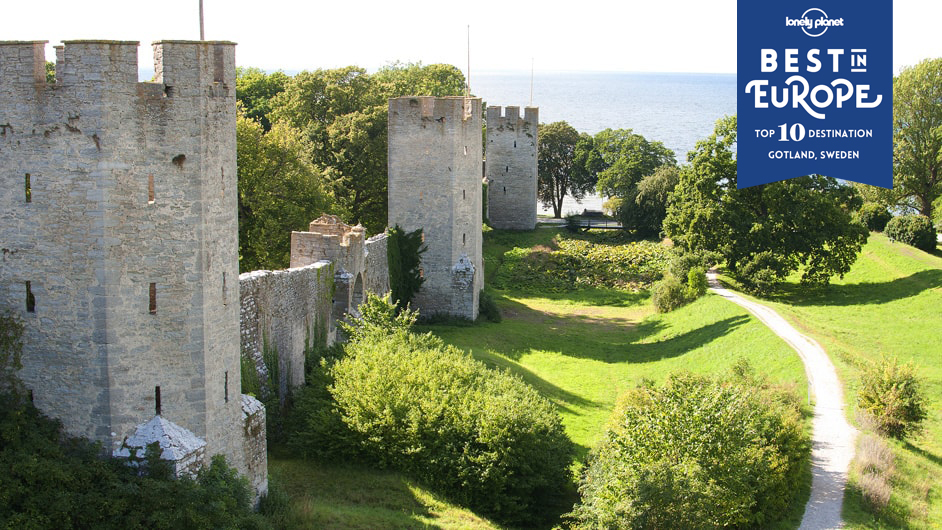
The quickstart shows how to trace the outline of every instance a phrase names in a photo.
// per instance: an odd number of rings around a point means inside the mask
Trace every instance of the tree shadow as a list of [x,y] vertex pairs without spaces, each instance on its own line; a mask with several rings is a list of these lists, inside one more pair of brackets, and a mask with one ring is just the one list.
[[942,287],[942,269],[929,269],[886,282],[866,282],[851,284],[833,285],[817,288],[811,288],[792,283],[785,284],[778,293],[766,297],[770,300],[798,306],[847,306],[865,304],[882,304],[915,296],[927,290]]
[[544,379],[527,368],[512,360],[507,356],[489,351],[483,353],[479,353],[474,356],[489,367],[506,370],[521,377],[527,383],[533,387],[543,395],[555,403],[557,407],[573,414],[581,414],[569,407],[572,406],[586,408],[602,408],[601,404],[568,391]]
[[[626,318],[608,317],[581,317],[570,315],[561,316],[531,308],[521,303],[510,300],[502,300],[507,320],[516,320],[544,327],[548,332],[531,337],[524,348],[491,348],[495,353],[514,361],[518,361],[533,350],[555,351],[567,357],[589,359],[612,364],[619,363],[643,363],[676,357],[701,347],[731,332],[749,321],[749,317],[744,315],[729,318],[661,340],[645,342],[649,338],[666,328],[661,320],[648,320],[637,322]],[[570,340],[562,340],[568,335]]]
[[918,447],[914,445],[911,442],[907,441],[904,444],[905,449],[921,456],[939,466],[942,466],[942,457],[931,452],[925,449]]

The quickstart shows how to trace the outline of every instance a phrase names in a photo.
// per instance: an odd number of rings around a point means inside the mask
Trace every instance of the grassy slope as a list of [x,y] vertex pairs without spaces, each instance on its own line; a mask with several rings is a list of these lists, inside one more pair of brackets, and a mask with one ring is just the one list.
[[926,383],[925,389],[929,402],[929,416],[924,434],[910,443],[895,445],[898,458],[894,495],[886,516],[877,521],[863,512],[860,499],[852,491],[845,505],[845,517],[853,528],[889,528],[893,527],[942,528],[942,252],[929,254],[903,244],[890,242],[883,234],[872,234],[861,256],[849,274],[826,289],[810,293],[793,284],[771,304],[800,329],[816,338],[831,356],[845,385],[848,410],[853,411],[861,366],[864,362],[879,360],[882,354],[916,362]]
[[288,510],[275,522],[279,527],[321,529],[400,529],[435,528],[494,529],[499,527],[467,510],[446,501],[399,474],[340,464],[335,465],[271,456],[269,460],[269,471],[274,481],[281,485],[291,500]]
[[[646,295],[603,289],[588,289],[576,292],[550,295],[510,291],[493,291],[505,319],[499,324],[487,323],[471,327],[437,326],[426,327],[448,342],[466,350],[487,363],[517,373],[557,404],[569,435],[579,447],[581,458],[599,440],[618,395],[646,378],[661,382],[671,371],[684,370],[705,373],[725,371],[740,358],[745,358],[756,368],[778,381],[793,382],[803,394],[807,388],[803,368],[797,354],[743,309],[710,294],[692,304],[665,315],[655,314]],[[489,279],[500,264],[500,255],[514,246],[546,245],[559,230],[543,228],[531,233],[488,232],[485,239],[485,268]],[[792,515],[792,523],[802,515],[800,506]]]

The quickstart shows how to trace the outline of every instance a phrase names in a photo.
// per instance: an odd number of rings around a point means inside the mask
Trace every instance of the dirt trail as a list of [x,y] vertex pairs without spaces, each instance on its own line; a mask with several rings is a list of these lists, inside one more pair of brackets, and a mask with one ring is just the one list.
[[814,340],[801,334],[770,307],[748,300],[721,286],[713,270],[707,273],[712,291],[728,300],[745,308],[797,351],[804,364],[810,391],[815,398],[812,439],[812,468],[813,476],[812,489],[799,530],[806,529],[829,529],[842,527],[841,510],[849,465],[854,456],[856,431],[846,420],[841,385],[834,367],[823,348]]

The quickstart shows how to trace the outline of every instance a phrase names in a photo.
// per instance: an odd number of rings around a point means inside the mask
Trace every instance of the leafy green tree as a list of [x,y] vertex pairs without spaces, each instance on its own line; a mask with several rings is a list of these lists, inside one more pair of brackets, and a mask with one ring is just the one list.
[[593,190],[596,182],[596,174],[594,169],[598,162],[597,156],[593,154],[592,138],[585,133],[581,135],[564,120],[540,126],[538,138],[538,197],[543,206],[552,206],[555,218],[561,218],[563,200],[568,195],[580,200]]
[[679,182],[679,169],[673,165],[661,165],[652,174],[644,177],[634,186],[627,193],[618,204],[616,213],[624,228],[634,232],[637,237],[655,237],[660,234],[663,221],[667,213],[668,198]]
[[637,185],[643,177],[653,174],[656,169],[663,165],[672,165],[676,163],[674,153],[660,142],[647,140],[630,129],[606,129],[596,134],[594,138],[595,148],[598,152],[604,167],[598,174],[598,191],[603,195],[625,198],[634,193]]
[[245,116],[259,122],[267,133],[271,128],[272,98],[284,91],[291,78],[283,72],[279,71],[267,75],[262,69],[251,67],[236,67],[236,99],[241,106]]
[[310,143],[297,130],[281,123],[275,123],[267,134],[260,124],[244,116],[237,118],[237,160],[239,176],[239,217],[240,271],[287,268],[290,260],[290,231],[306,229],[311,220],[330,209],[332,200],[325,188],[324,178],[310,161]]
[[700,142],[689,156],[690,165],[681,172],[680,182],[671,195],[667,217],[664,222],[664,231],[677,244],[688,251],[717,251],[723,256],[730,271],[757,291],[766,291],[795,271],[802,270],[801,282],[809,284],[827,284],[832,276],[845,274],[856,259],[870,232],[852,218],[851,212],[861,205],[853,187],[842,185],[832,178],[813,175],[737,190],[737,164],[733,147],[736,140],[736,116],[719,120],[713,134]]
[[46,83],[55,83],[56,79],[56,66],[55,62],[50,61],[46,61],[45,65]]
[[397,61],[381,68],[373,76],[374,81],[379,85],[380,90],[387,98],[411,95],[436,96],[440,97],[462,95],[465,90],[465,78],[461,70],[450,64],[436,64],[424,65],[420,62],[416,63],[403,63]]
[[411,232],[406,232],[397,224],[389,230],[387,246],[387,261],[389,272],[390,287],[393,301],[401,308],[406,308],[420,288],[424,281],[421,268],[421,255],[427,250],[421,228]]
[[915,66],[903,69],[894,80],[893,113],[894,143],[894,179],[895,197],[898,204],[915,206],[923,216],[932,218],[934,200],[942,194],[942,58],[924,60]]

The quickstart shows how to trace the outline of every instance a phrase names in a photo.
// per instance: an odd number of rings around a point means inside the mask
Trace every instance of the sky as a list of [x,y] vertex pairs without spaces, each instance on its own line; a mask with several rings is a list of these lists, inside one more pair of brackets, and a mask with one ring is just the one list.
[[[399,4],[386,1],[204,0],[205,39],[237,41],[237,65],[289,71],[356,65],[372,70],[394,61],[454,64],[467,71],[469,32],[471,78],[478,72],[512,71],[565,72],[591,71],[736,73],[736,0],[586,0],[562,2],[529,0],[461,2],[417,0]],[[130,0],[49,0],[39,3],[8,1],[2,9],[4,23],[0,40],[48,40],[47,59],[55,60],[51,47],[63,40],[81,39],[140,40],[140,69],[152,70],[151,42],[163,39],[199,40],[199,0],[164,0],[146,3]],[[894,5],[894,71],[929,57],[942,57],[942,39],[938,38],[937,25],[942,16],[942,2],[935,0],[895,0]]]

